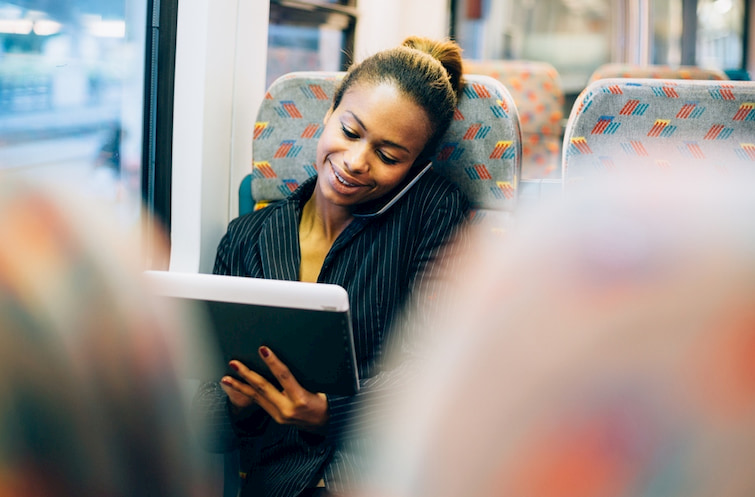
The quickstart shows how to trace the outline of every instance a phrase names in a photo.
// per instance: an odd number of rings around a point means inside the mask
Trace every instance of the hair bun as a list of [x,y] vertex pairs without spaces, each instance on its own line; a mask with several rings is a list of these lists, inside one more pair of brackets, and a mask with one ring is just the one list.
[[406,47],[415,49],[428,54],[440,62],[446,70],[452,87],[458,98],[463,88],[462,77],[463,72],[462,63],[462,49],[456,42],[449,40],[436,40],[424,37],[416,36],[410,36],[403,41],[402,45]]

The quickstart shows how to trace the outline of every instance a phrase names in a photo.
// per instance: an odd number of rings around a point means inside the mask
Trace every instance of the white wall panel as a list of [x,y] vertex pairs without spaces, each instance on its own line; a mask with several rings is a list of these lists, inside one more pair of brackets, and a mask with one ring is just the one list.
[[177,39],[172,188],[171,271],[211,272],[217,245],[231,217],[236,215],[238,199],[236,189],[241,179],[249,170],[251,159],[251,141],[257,105],[264,95],[264,81],[268,10],[267,2],[251,2],[243,0],[194,0],[179,3]]

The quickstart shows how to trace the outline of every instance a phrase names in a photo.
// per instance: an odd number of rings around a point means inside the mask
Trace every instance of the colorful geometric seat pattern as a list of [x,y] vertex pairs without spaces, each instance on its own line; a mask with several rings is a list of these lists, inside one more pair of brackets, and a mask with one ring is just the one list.
[[[521,167],[521,134],[516,106],[507,90],[500,82],[485,76],[469,75],[452,124],[443,139],[438,153],[433,162],[433,169],[460,185],[476,207],[512,212],[516,204],[518,183]],[[340,72],[297,72],[282,76],[271,85],[259,110],[254,130],[251,193],[257,209],[269,202],[284,198],[298,187],[301,182],[317,174],[314,163],[317,143],[323,129],[323,119],[332,102],[334,91],[344,74]]]
[[590,83],[599,79],[618,78],[639,78],[662,79],[681,79],[704,80],[729,80],[728,76],[723,71],[712,68],[704,68],[696,66],[683,66],[673,67],[666,65],[645,65],[621,63],[609,63],[598,67],[593,73],[589,79]]
[[324,128],[323,119],[331,105],[334,92],[344,73],[336,72],[295,72],[284,75],[272,83],[259,109],[253,135],[251,192],[257,209],[270,202],[285,198],[307,179],[317,174],[314,164],[317,142]]
[[601,79],[589,84],[575,102],[565,130],[563,158],[565,186],[594,175],[617,174],[634,171],[670,173],[694,169],[721,174],[755,171],[755,83],[738,81],[670,80],[622,78],[618,79]]
[[563,132],[562,120],[563,116],[564,96],[558,71],[550,64],[545,62],[518,60],[464,60],[464,72],[488,75],[503,83],[512,95],[518,109],[522,131],[522,179],[559,179],[561,175],[561,147]]

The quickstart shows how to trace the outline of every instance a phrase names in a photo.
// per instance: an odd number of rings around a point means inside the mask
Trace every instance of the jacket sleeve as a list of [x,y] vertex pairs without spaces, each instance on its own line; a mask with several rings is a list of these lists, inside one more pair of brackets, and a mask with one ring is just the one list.
[[236,218],[230,222],[227,230],[219,242],[216,254],[213,270],[213,274],[230,275],[234,275],[242,265],[239,260],[243,249],[243,239],[241,239],[242,226],[246,224],[242,218]]

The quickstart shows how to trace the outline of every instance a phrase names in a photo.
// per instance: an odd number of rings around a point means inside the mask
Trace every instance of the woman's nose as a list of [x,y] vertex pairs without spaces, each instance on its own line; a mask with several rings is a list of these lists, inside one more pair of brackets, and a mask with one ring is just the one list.
[[364,172],[369,169],[368,154],[369,150],[367,144],[359,142],[353,144],[349,149],[344,156],[344,162],[349,171],[356,173]]

